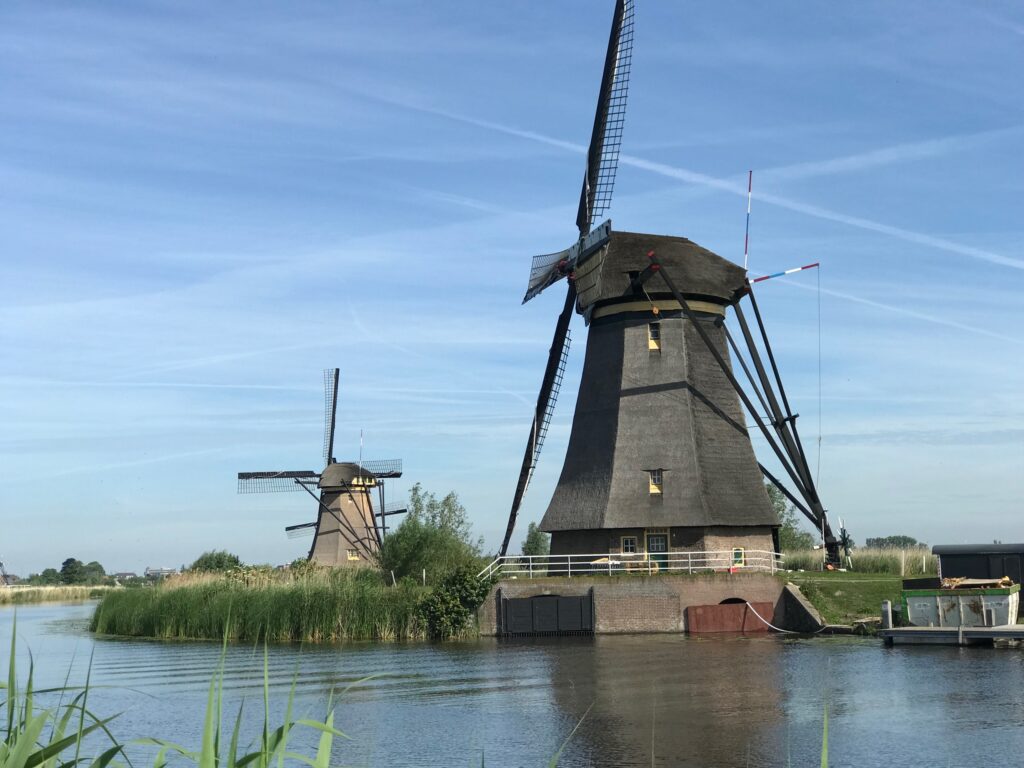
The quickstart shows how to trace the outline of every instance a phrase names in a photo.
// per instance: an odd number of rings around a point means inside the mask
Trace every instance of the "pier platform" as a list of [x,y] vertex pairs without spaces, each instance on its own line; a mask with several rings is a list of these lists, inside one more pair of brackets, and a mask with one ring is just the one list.
[[1024,624],[993,626],[921,627],[916,626],[882,629],[878,630],[878,636],[884,639],[887,645],[899,644],[916,645],[952,645],[956,646],[983,645],[991,645],[1001,641],[1024,641]]

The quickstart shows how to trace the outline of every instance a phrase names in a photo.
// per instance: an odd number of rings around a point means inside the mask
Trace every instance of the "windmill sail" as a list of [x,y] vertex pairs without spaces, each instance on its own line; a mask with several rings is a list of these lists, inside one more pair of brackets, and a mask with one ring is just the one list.
[[336,417],[338,384],[340,372],[338,368],[324,370],[325,408],[325,421],[323,455],[325,465],[331,463],[333,459],[333,448]]
[[[607,211],[612,195],[623,129],[632,53],[634,8],[633,0],[617,0],[615,8],[600,88],[577,218],[580,240],[562,259],[558,253],[536,258],[532,264],[526,301],[569,274],[574,265],[601,246],[596,242],[602,235],[590,232],[592,222]],[[568,330],[576,299],[575,285],[570,279],[563,308],[558,317],[514,496],[506,532],[499,553],[505,556],[513,533],[519,508],[532,476],[554,406],[567,352]],[[610,225],[601,229],[610,231]]]
[[634,0],[618,0],[613,20],[591,140],[589,146],[587,168],[581,193],[577,224],[581,236],[585,235],[610,207],[616,174],[625,117],[633,42]]
[[238,494],[257,493],[299,491],[307,488],[316,488],[320,478],[320,474],[310,470],[301,471],[284,471],[244,472],[238,473]]

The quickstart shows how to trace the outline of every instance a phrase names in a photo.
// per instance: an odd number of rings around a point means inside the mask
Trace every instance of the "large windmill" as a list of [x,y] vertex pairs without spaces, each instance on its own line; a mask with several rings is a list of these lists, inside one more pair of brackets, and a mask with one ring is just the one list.
[[[337,462],[333,454],[338,392],[339,368],[324,371],[325,401],[325,424],[323,446],[324,469],[319,473],[311,470],[238,473],[238,493],[304,491],[317,502],[318,515],[315,521],[289,526],[285,529],[288,533],[311,531],[314,537],[308,556],[310,560],[322,565],[356,567],[372,564],[384,538],[386,516],[401,513],[405,510],[385,511],[384,480],[402,476],[402,460]],[[375,490],[378,496],[380,511],[374,511],[373,496]]]
[[[569,347],[569,324],[574,310],[582,315],[589,328],[585,361],[564,467],[540,528],[552,534],[551,554],[654,553],[743,549],[776,550],[778,521],[765,492],[762,475],[777,486],[822,534],[831,559],[838,560],[838,548],[814,482],[757,305],[744,269],[682,237],[613,231],[610,220],[598,223],[610,206],[622,136],[632,52],[634,1],[616,1],[576,220],[578,240],[566,250],[533,258],[524,303],[563,279],[567,282],[564,306],[558,316],[500,555],[506,555],[520,506],[537,463],[561,383]],[[748,433],[744,407],[783,470],[788,486],[757,461]],[[743,353],[724,322],[730,307],[739,325]],[[749,324],[738,302],[748,296],[756,323]],[[742,387],[730,363],[730,348],[747,382]]]

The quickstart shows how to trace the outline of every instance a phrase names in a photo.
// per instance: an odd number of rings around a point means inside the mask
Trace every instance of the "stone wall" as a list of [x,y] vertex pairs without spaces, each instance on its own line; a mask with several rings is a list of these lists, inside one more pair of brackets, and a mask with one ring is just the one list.
[[776,626],[806,632],[820,622],[809,605],[784,594],[787,588],[782,580],[765,573],[710,573],[695,575],[632,575],[592,577],[551,577],[536,579],[506,579],[497,583],[478,612],[480,631],[485,635],[498,634],[499,598],[525,598],[542,595],[582,596],[593,590],[596,634],[632,633],[668,633],[685,631],[685,611],[688,606],[715,605],[730,599],[739,599],[754,603],[769,603],[775,607],[772,617],[764,616]]

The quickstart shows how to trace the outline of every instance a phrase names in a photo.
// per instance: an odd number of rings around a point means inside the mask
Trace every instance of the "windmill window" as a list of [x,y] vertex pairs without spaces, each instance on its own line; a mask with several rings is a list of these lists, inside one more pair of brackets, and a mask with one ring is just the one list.
[[648,348],[653,351],[661,351],[661,345],[660,322],[648,323]]
[[743,566],[746,564],[745,559],[745,548],[733,548],[732,555],[732,562],[733,566]]
[[637,543],[638,541],[636,536],[621,537],[621,550],[623,554],[632,554],[637,552]]
[[651,494],[661,494],[663,489],[663,474],[661,469],[648,470],[649,478],[649,490]]
[[350,561],[358,561],[360,558],[358,550],[352,549],[348,549],[347,552],[347,559]]

